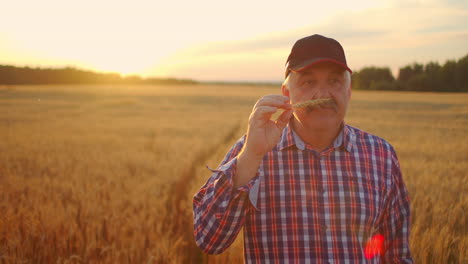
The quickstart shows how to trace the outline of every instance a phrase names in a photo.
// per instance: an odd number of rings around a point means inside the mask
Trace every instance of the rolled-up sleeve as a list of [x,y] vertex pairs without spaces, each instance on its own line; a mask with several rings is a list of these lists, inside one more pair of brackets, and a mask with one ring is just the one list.
[[235,177],[237,169],[237,156],[242,148],[245,137],[243,137],[231,148],[217,169],[211,169],[212,175],[199,191],[195,194],[193,199],[194,221],[194,234],[197,245],[205,252],[209,254],[218,254],[222,252],[230,246],[243,226],[246,215],[253,207],[248,197],[249,191],[259,178],[256,176],[245,185],[238,188],[233,188],[233,177]]

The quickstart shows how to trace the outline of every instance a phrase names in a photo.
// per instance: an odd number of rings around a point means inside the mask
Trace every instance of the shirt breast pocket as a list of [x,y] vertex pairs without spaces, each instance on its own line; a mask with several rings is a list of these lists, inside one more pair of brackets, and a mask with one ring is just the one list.
[[335,203],[339,204],[340,210],[346,212],[346,219],[341,218],[340,225],[345,228],[354,233],[361,233],[361,235],[367,236],[367,234],[371,233],[375,226],[381,213],[383,193],[378,181],[368,177],[358,177],[354,175],[348,175],[343,177],[342,182],[337,184],[342,184],[342,194],[335,198]]

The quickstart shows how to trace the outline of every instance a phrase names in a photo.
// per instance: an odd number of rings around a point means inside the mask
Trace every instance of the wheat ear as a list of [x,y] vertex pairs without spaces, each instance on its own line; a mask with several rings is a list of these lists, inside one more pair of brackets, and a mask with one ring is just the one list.
[[315,106],[320,104],[333,102],[333,100],[328,98],[321,98],[319,99],[315,99],[302,102],[298,103],[292,105],[293,108],[302,108],[311,106]]

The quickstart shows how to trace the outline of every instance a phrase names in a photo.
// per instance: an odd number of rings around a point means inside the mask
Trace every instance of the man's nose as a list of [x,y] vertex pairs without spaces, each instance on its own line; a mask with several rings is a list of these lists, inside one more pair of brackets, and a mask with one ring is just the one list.
[[327,98],[331,97],[330,94],[330,88],[328,83],[322,82],[316,87],[315,92],[313,96],[313,99],[322,98]]

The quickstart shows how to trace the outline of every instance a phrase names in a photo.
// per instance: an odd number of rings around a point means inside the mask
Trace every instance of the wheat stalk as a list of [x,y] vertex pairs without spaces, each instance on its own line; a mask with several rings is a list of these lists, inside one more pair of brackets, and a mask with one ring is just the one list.
[[320,99],[315,99],[302,102],[298,103],[292,105],[293,108],[302,108],[306,107],[319,105],[325,103],[329,103],[333,102],[333,100],[329,98],[318,98]]

